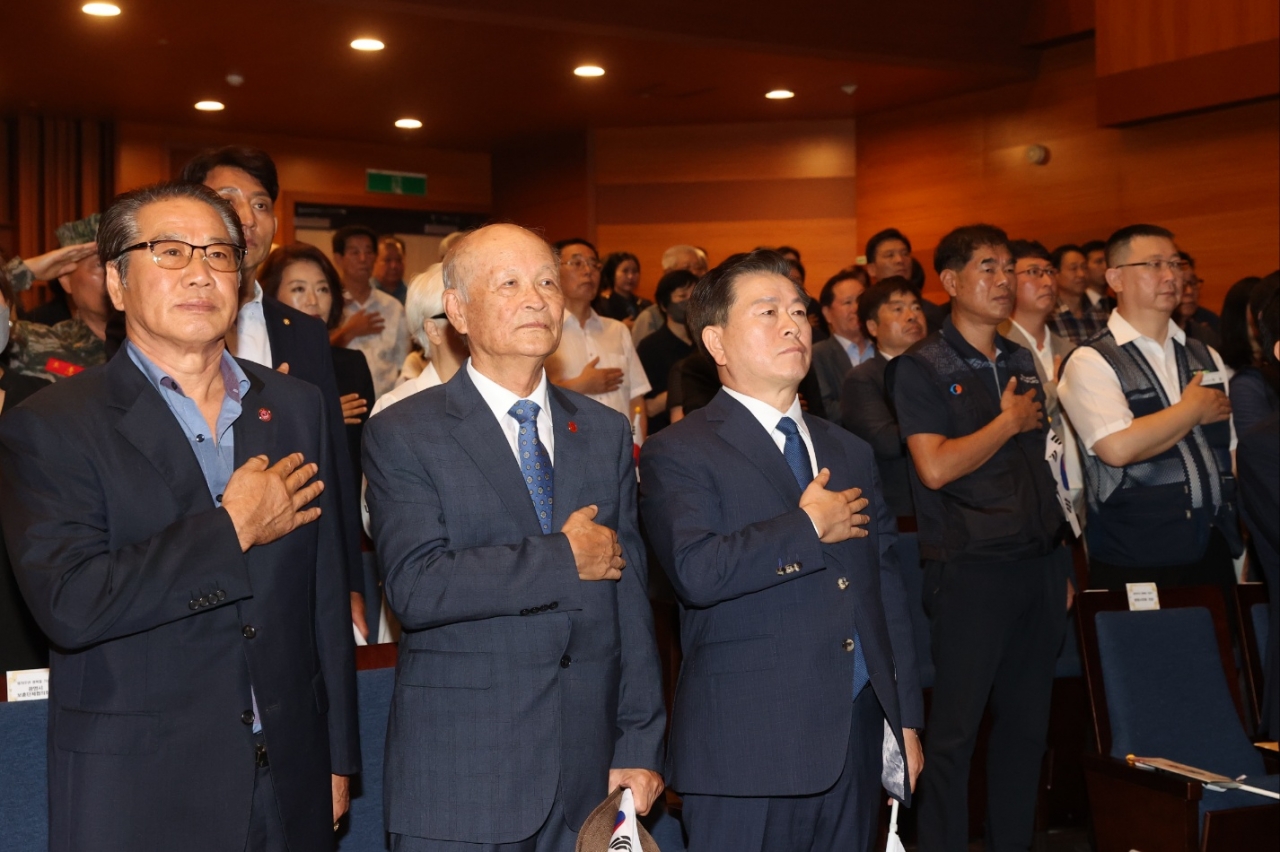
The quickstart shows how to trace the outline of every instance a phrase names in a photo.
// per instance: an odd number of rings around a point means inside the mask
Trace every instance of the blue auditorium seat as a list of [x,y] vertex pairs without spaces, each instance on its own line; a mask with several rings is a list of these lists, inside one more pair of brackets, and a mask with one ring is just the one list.
[[0,702],[0,792],[0,847],[9,852],[45,852],[48,847],[47,824],[47,743],[48,701]]

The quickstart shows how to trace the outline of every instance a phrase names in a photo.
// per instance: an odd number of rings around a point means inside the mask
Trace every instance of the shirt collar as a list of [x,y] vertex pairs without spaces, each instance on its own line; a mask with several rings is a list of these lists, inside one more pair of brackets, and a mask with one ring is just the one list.
[[783,413],[770,404],[725,386],[725,392],[741,403],[764,428],[771,433],[775,429],[783,416],[790,417],[797,425],[802,434],[808,437],[808,430],[803,417],[803,412],[798,394],[793,400],[787,411]]
[[478,371],[469,357],[466,364],[466,370],[477,390],[500,423],[506,422],[502,419],[508,415],[512,406],[521,399],[528,399],[537,404],[543,412],[550,416],[548,404],[548,386],[546,374],[544,369],[535,390],[527,397],[519,397],[513,392],[503,387]]
[[566,322],[571,319],[585,331],[589,326],[594,330],[603,330],[603,323],[601,318],[594,308],[590,308],[588,317],[586,323],[580,323],[575,315],[566,310],[564,316]]
[[[1123,317],[1119,310],[1113,310],[1107,324],[1117,344],[1121,346],[1147,336],[1142,334]],[[1170,318],[1168,322],[1168,330],[1167,335],[1179,344],[1185,346],[1186,338],[1185,332]]]
[[[955,327],[950,316],[946,316],[943,322],[941,330],[943,337],[967,359],[991,362],[987,356],[973,347]],[[997,360],[1006,353],[1006,348],[1002,344],[1004,340],[998,332],[995,336],[995,345],[997,352]]]
[[[176,381],[151,360],[131,341],[126,341],[126,348],[130,357],[157,391],[168,390],[185,397],[185,393]],[[236,403],[240,403],[250,386],[249,379],[237,361],[224,348],[220,362],[220,371],[226,394]]]
[[264,292],[259,282],[255,280],[254,285],[254,293],[253,297],[245,306],[256,304],[260,306],[264,297]]

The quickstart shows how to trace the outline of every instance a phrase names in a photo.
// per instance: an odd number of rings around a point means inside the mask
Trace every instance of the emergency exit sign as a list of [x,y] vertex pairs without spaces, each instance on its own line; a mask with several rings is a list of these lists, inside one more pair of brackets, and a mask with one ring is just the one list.
[[366,188],[368,192],[422,197],[426,196],[427,175],[394,171],[366,169]]

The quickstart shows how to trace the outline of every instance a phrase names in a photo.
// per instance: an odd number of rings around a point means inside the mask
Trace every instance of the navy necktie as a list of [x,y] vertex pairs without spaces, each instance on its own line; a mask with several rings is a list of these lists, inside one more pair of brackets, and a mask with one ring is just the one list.
[[[785,436],[783,452],[786,461],[802,490],[808,487],[814,476],[807,448],[800,436],[797,424],[789,417],[783,416],[775,428]],[[869,677],[862,645],[855,628],[852,651],[854,652],[853,695],[855,699],[869,681]]]
[[518,445],[521,473],[525,481],[543,533],[548,535],[552,530],[553,511],[553,469],[549,455],[538,436],[537,418],[541,407],[530,400],[518,400],[508,412],[519,423]]

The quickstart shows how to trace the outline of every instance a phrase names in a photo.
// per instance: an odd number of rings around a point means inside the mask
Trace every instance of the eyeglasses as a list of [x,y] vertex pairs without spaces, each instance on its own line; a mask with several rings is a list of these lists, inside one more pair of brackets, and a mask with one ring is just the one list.
[[1180,273],[1190,265],[1186,262],[1180,259],[1173,259],[1169,260],[1159,259],[1154,259],[1145,261],[1129,263],[1117,265],[1113,268],[1139,267],[1145,267],[1148,271],[1159,274],[1162,269],[1167,269],[1173,273]]
[[228,243],[213,243],[202,246],[196,246],[180,240],[155,240],[137,244],[124,248],[112,258],[116,260],[128,252],[144,249],[150,250],[153,261],[161,268],[173,270],[185,269],[190,262],[196,249],[202,250],[205,262],[211,270],[219,272],[234,272],[240,270],[246,250],[240,246]]
[[588,270],[599,271],[603,266],[600,261],[587,259],[579,256],[561,262],[579,271]]
[[1030,267],[1017,273],[1019,275],[1027,275],[1038,279],[1054,275],[1058,271],[1051,267]]

